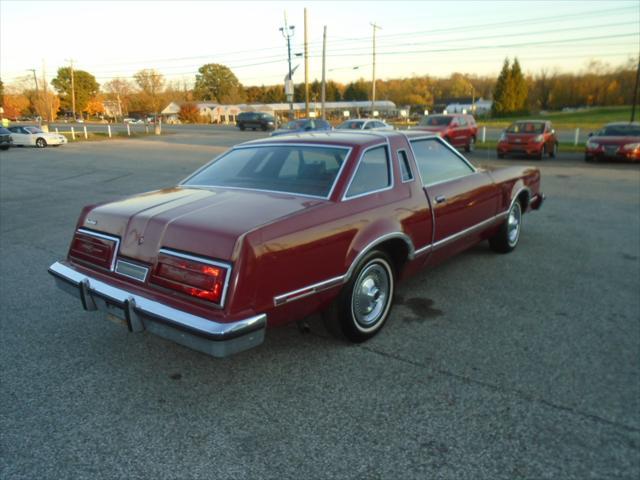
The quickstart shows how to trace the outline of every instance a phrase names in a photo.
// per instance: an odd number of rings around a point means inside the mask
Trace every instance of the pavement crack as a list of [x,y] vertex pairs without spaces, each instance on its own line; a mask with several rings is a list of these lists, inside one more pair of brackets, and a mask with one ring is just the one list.
[[434,372],[460,381],[464,383],[472,384],[486,388],[496,392],[507,393],[513,394],[524,400],[531,402],[540,404],[552,409],[563,411],[592,421],[621,429],[629,432],[636,433],[640,433],[640,428],[635,427],[607,419],[598,415],[586,412],[550,401],[536,396],[518,389],[507,388],[488,382],[471,378],[467,376],[458,374],[447,370],[431,367],[425,363],[407,359],[399,355],[377,350],[368,346],[361,345],[360,348],[375,354],[414,366],[430,369]]

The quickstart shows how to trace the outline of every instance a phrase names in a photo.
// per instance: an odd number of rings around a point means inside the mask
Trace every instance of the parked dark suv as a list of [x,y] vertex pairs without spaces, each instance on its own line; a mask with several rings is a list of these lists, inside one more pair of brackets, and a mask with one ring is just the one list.
[[243,131],[248,128],[255,130],[259,128],[264,131],[276,129],[276,120],[272,115],[259,112],[241,112],[236,119],[236,123],[239,129]]

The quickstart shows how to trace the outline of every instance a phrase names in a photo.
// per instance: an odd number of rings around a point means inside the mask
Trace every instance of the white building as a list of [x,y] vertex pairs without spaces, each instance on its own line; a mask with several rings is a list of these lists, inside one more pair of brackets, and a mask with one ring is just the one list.
[[200,101],[192,102],[187,102],[171,101],[161,112],[164,122],[169,124],[174,123],[180,123],[179,114],[181,106],[185,104],[192,103],[198,108],[200,115],[210,123],[235,123],[235,117],[241,110],[237,105],[221,105],[216,103]]
[[472,103],[451,103],[446,106],[446,113],[463,113],[463,111],[467,113],[474,114],[483,114],[490,113],[493,101],[489,100],[485,100],[481,98]]

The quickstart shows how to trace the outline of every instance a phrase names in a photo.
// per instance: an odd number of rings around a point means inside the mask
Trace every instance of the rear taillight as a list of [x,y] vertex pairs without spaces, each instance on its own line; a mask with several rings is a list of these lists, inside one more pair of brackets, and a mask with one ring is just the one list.
[[218,304],[222,303],[225,283],[228,273],[228,268],[203,259],[202,261],[164,253],[159,253],[158,260],[150,281],[156,284],[202,299]]
[[90,263],[110,270],[113,269],[114,256],[117,248],[118,240],[107,236],[91,232],[79,230],[75,234],[70,247],[69,256],[75,259]]

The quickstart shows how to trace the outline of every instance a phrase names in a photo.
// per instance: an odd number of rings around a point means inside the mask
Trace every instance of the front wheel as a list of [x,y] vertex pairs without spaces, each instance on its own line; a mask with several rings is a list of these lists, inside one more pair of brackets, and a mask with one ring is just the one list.
[[359,343],[367,340],[377,334],[382,328],[388,317],[392,303],[395,285],[395,273],[392,261],[387,254],[381,251],[375,250],[365,256],[359,263],[352,277],[330,309],[324,313],[325,324],[330,332],[337,336],[343,336],[352,342]]
[[518,243],[521,231],[522,217],[522,208],[520,203],[517,199],[513,204],[508,213],[507,217],[497,233],[489,239],[490,248],[499,253],[508,253],[515,249]]
[[39,148],[43,148],[47,146],[47,145],[46,141],[42,138],[38,138],[35,143],[36,147]]
[[469,143],[465,146],[465,151],[468,152],[473,152],[475,149],[475,144],[476,140],[474,136],[469,139]]
[[557,157],[558,149],[558,144],[556,143],[554,143],[552,149],[549,153],[549,157],[551,158],[555,158]]

